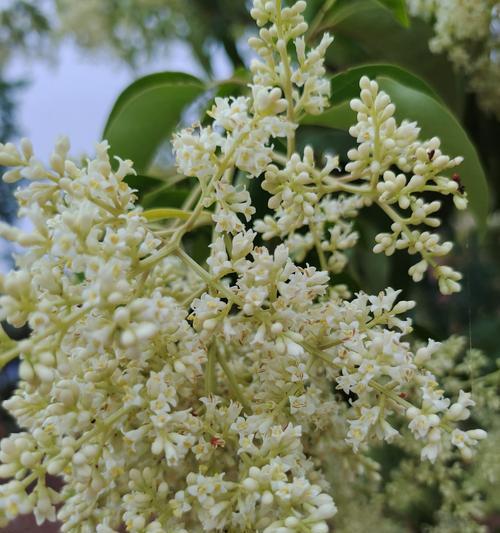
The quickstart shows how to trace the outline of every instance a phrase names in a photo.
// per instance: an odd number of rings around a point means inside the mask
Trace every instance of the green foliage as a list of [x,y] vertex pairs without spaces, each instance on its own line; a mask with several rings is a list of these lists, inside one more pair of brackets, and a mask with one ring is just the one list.
[[409,27],[410,23],[405,0],[377,0],[377,2],[390,11],[391,11],[397,21],[401,23],[402,26]]
[[0,67],[6,64],[12,51],[17,50],[21,50],[25,53],[32,54],[34,52],[38,54],[42,52],[50,40],[49,32],[50,26],[48,17],[41,8],[45,6],[43,0],[35,3],[30,0],[12,0],[7,7],[0,4]]
[[414,73],[430,85],[450,107],[455,112],[461,117],[464,109],[464,82],[444,56],[429,53],[428,42],[432,35],[432,28],[422,20],[412,19],[411,27],[404,27],[394,19],[393,15],[372,0],[339,1],[335,6],[322,23],[321,29],[333,32],[336,41],[327,58],[331,69],[339,70],[365,63],[388,63],[397,65]]
[[436,99],[442,101],[433,89],[422,79],[407,70],[392,64],[380,64],[367,64],[356,67],[353,67],[339,73],[332,77],[332,100],[334,103],[346,101],[359,96],[359,80],[364,74],[372,79],[382,76],[395,79],[409,87],[427,94]]
[[349,17],[374,8],[378,9],[382,9],[388,12],[397,23],[404,27],[408,27],[410,23],[405,0],[338,0],[334,2],[326,2],[322,5],[329,7],[325,10],[322,23],[322,27],[327,25],[334,26]]

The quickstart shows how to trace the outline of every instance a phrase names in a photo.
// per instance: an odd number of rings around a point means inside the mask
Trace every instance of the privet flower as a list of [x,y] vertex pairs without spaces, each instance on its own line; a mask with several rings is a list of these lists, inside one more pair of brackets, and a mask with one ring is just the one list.
[[[250,42],[260,57],[252,64],[251,96],[216,100],[210,114],[214,124],[180,131],[173,139],[178,171],[199,179],[199,201],[183,223],[162,230],[149,222],[124,178],[134,172],[131,161],[110,162],[107,142],[97,145],[95,158],[78,167],[68,156],[69,142],[60,139],[47,169],[35,159],[30,143],[0,145],[0,164],[12,167],[5,175],[7,182],[27,178],[33,183],[16,191],[21,213],[34,223],[31,233],[0,225],[0,234],[26,248],[16,257],[17,269],[0,279],[0,317],[15,325],[30,324],[32,335],[0,355],[2,364],[20,355],[20,386],[5,404],[25,431],[2,440],[0,476],[14,479],[1,486],[0,523],[33,509],[38,522],[60,518],[63,531],[110,533],[124,526],[130,532],[242,531],[323,533],[329,531],[337,509],[332,496],[342,488],[330,485],[328,471],[342,472],[350,484],[358,476],[377,479],[377,464],[367,455],[373,442],[408,439],[418,445],[422,459],[435,461],[454,447],[467,459],[485,431],[460,427],[474,402],[467,392],[455,391],[453,401],[445,395],[427,364],[438,345],[432,341],[416,351],[405,337],[413,330],[407,314],[415,302],[399,300],[400,291],[389,288],[374,296],[360,292],[350,298],[344,286],[331,284],[348,260],[345,252],[358,241],[352,222],[364,206],[376,203],[390,219],[391,232],[377,236],[376,251],[390,254],[397,248],[420,254],[420,263],[409,272],[417,280],[432,266],[444,294],[459,290],[459,275],[438,261],[451,248],[430,231],[438,225],[439,202],[427,204],[420,195],[428,190],[453,196],[458,207],[464,207],[466,198],[443,172],[460,162],[440,153],[438,138],[420,142],[417,125],[393,120],[394,106],[374,81],[361,78],[361,99],[351,102],[359,121],[350,131],[358,142],[342,177],[335,157],[317,164],[313,147],[295,152],[295,133],[301,113],[320,113],[328,103],[329,85],[324,76],[323,57],[331,38],[327,36],[313,50],[305,50],[304,1],[282,9],[280,2],[255,0],[252,15],[262,30]],[[210,206],[214,227],[207,267],[197,263],[180,244]],[[261,187],[270,194],[270,213],[262,220],[251,220],[255,212],[247,187],[232,182],[236,170],[245,178],[263,177]],[[46,473],[63,477],[65,487],[58,493],[46,487]],[[257,232],[284,240],[273,247],[256,245]],[[314,249],[321,268],[301,263]],[[286,138],[286,154],[274,147],[273,138]],[[294,46],[296,62],[287,53]]]
[[500,21],[500,10],[497,0],[407,0],[408,7],[411,14],[430,22],[433,26],[434,34],[429,42],[429,49],[435,54],[446,53],[456,70],[464,73],[468,79],[470,88],[478,95],[477,100],[481,108],[500,117],[500,91],[499,87],[500,77],[500,66],[498,36],[498,25]]

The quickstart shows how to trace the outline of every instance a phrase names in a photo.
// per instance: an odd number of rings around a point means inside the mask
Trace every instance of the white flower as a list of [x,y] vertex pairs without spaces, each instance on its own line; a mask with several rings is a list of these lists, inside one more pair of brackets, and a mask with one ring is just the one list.
[[190,129],[186,129],[175,135],[173,139],[173,147],[176,158],[177,167],[181,173],[187,176],[193,176],[203,180],[208,180],[216,174],[217,170],[216,156],[215,153],[217,149],[222,143],[221,136],[210,128],[200,128],[196,130]]

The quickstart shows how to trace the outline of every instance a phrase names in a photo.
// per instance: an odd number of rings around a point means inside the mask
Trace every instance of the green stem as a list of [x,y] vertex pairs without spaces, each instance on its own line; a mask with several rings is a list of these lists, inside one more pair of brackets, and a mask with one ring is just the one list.
[[182,260],[186,266],[187,266],[191,269],[210,287],[212,287],[219,292],[231,302],[235,302],[236,297],[230,289],[221,284],[215,279],[202,267],[188,255],[185,251],[178,247],[173,253]]
[[39,477],[38,473],[32,471],[31,474],[30,474],[21,481],[22,484],[25,489],[38,477]]
[[191,209],[194,204],[197,197],[200,193],[201,192],[201,188],[200,184],[197,184],[192,190],[184,202],[183,201],[182,209]]
[[[381,160],[380,153],[380,125],[378,121],[378,116],[376,111],[373,111],[371,114],[372,121],[374,129],[374,141],[373,156],[373,160],[377,162]],[[375,193],[380,174],[379,172],[374,172],[371,177],[370,184],[371,190]]]
[[[156,208],[154,209],[146,210],[141,214],[149,221],[154,221],[166,219],[170,219],[175,218],[183,220],[188,220],[192,214],[192,212],[181,209],[175,208]],[[206,217],[211,218],[211,212],[201,212]]]
[[482,376],[473,379],[473,382],[479,382],[483,381],[487,383],[490,382],[495,382],[496,380],[500,380],[500,369],[491,372]]
[[[216,173],[210,179],[198,200],[197,205],[183,225],[178,228],[169,241],[164,247],[159,249],[156,254],[150,256],[140,262],[139,272],[153,267],[159,261],[169,255],[177,249],[184,235],[195,226],[197,220],[203,210],[203,202],[206,196],[209,194],[214,183],[222,177],[227,169],[238,146],[242,141],[245,138],[249,135],[249,131],[245,131],[240,136],[233,144],[231,148],[220,163]],[[193,198],[199,193],[197,188],[196,193]],[[250,127],[254,126],[253,120]]]
[[216,354],[217,360],[221,366],[228,380],[229,387],[236,398],[243,407],[248,414],[252,413],[252,409],[249,401],[247,400],[227,362],[223,356],[220,351],[216,350]]
[[0,355],[0,370],[7,364],[12,360],[19,355],[20,351],[18,346],[16,346]]
[[168,244],[162,248],[159,249],[156,254],[150,256],[140,261],[138,272],[143,272],[150,269],[158,263],[162,259],[168,256],[174,252],[178,247],[178,243],[175,239],[175,241]]
[[[279,39],[282,43],[282,46],[278,46],[278,50],[283,67],[283,77],[282,84],[285,97],[287,101],[287,120],[292,124],[295,122],[294,109],[292,78],[290,59],[287,50],[287,45],[288,41],[285,37],[283,33],[281,17],[281,0],[276,0],[277,12],[277,16],[276,25]],[[295,151],[295,131],[291,131],[287,136],[287,155],[289,159]]]
[[86,193],[86,198],[102,209],[110,213],[112,216],[116,218],[121,212],[121,210],[108,205],[100,199],[93,197],[90,193]]
[[326,0],[314,18],[308,30],[306,38],[306,42],[308,43],[314,38],[319,27],[325,15],[335,3],[336,0]]
[[208,351],[208,356],[207,363],[205,371],[205,391],[207,396],[215,392],[216,378],[215,368],[216,358],[216,351],[215,344],[212,344]]
[[[406,224],[403,218],[393,208],[381,201],[375,199],[375,202],[386,214],[392,221],[397,223],[401,225],[402,229],[402,233],[404,233],[408,239],[410,243],[413,241],[411,231]],[[429,264],[434,268],[438,266],[436,262],[431,255],[422,250],[418,252],[427,262]]]
[[[96,426],[91,430],[83,434],[76,442],[74,446],[75,450],[78,450],[83,444],[87,442],[100,432],[102,432],[103,428],[108,429],[117,421],[131,410],[135,406],[124,406],[120,408],[116,411],[110,414],[107,418],[96,424]],[[66,459],[65,464],[68,464],[71,458],[61,456],[61,453],[53,457],[47,458],[49,461],[61,459]],[[47,465],[44,465],[45,469]]]
[[181,306],[184,308],[189,307],[193,300],[198,297],[205,292],[206,288],[205,284],[198,289],[192,293],[187,296],[181,303]]
[[329,270],[328,265],[324,251],[321,245],[321,237],[316,224],[312,223],[310,226],[313,237],[316,250],[320,262],[320,266],[322,270],[328,272]]
[[[62,328],[63,333],[65,331],[82,316],[89,310],[85,309],[78,309],[76,312],[69,316],[67,320],[54,325],[43,333],[29,338],[29,340],[34,344],[38,343],[44,339],[55,333]],[[0,369],[21,353],[22,344],[21,348],[18,342],[14,347],[0,355]]]
[[[366,195],[373,195],[373,190],[368,185],[351,185],[345,181],[352,181],[358,179],[351,176],[352,175],[337,176],[328,175],[323,176],[323,180],[329,181],[327,185],[323,184],[321,189],[323,194],[338,192],[347,192],[353,194],[368,196]],[[272,159],[276,162],[284,166],[288,163],[288,158],[276,152],[272,152]],[[318,170],[313,168],[312,172],[312,176],[318,179],[322,173]]]

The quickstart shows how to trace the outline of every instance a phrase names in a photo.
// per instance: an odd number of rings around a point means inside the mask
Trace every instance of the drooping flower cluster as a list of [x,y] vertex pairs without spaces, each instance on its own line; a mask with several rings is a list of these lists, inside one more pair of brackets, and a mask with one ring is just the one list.
[[[403,317],[415,303],[396,300],[401,292],[389,288],[374,297],[360,291],[350,300],[340,288],[329,285],[348,260],[345,253],[358,239],[351,222],[362,207],[375,203],[390,217],[392,233],[377,237],[376,251],[408,250],[422,255],[418,279],[429,265],[435,269],[443,293],[458,291],[458,274],[434,261],[451,248],[429,232],[419,232],[418,225],[438,226],[437,205],[426,203],[419,194],[428,191],[453,195],[459,208],[467,199],[442,172],[459,162],[441,154],[438,140],[419,141],[416,124],[396,124],[390,99],[365,77],[361,80],[361,100],[352,101],[359,120],[351,131],[360,145],[350,153],[346,176],[338,176],[336,158],[317,166],[312,146],[297,154],[294,136],[302,113],[319,113],[328,105],[329,85],[324,77],[323,56],[331,38],[325,36],[317,48],[305,52],[304,1],[282,9],[280,2],[255,0],[252,15],[262,30],[250,43],[261,57],[252,64],[251,96],[216,100],[210,112],[214,124],[182,130],[172,139],[179,172],[199,179],[198,202],[182,224],[168,222],[167,231],[156,230],[124,179],[134,172],[130,161],[110,162],[105,142],[98,145],[96,158],[79,167],[68,158],[69,143],[60,140],[47,169],[35,158],[29,141],[21,141],[21,151],[11,144],[0,145],[0,164],[11,166],[4,180],[32,179],[31,185],[16,192],[21,213],[34,222],[31,234],[3,225],[0,234],[27,248],[17,259],[17,269],[0,279],[0,317],[18,326],[28,322],[33,334],[0,356],[1,363],[21,356],[21,384],[6,406],[26,430],[1,441],[0,476],[16,478],[1,486],[0,523],[33,509],[39,522],[59,516],[63,531],[110,533],[124,525],[131,532],[241,531],[322,533],[329,531],[337,510],[327,472],[333,469],[353,481],[358,475],[376,477],[376,464],[368,455],[371,442],[398,440],[405,431],[420,445],[422,459],[435,460],[455,446],[466,459],[485,431],[459,428],[474,403],[469,394],[460,390],[453,404],[424,364],[438,348],[432,341],[415,352],[405,338],[411,331],[411,320]],[[206,268],[190,256],[190,234],[212,205],[213,236]],[[249,191],[234,179],[236,173],[257,180],[269,197],[269,215],[250,224],[255,211]],[[45,473],[62,476],[65,484],[60,494],[45,486]],[[257,245],[258,236],[285,240],[274,247]],[[301,263],[314,248],[321,269]],[[286,153],[273,146],[274,138],[286,138]],[[293,43],[296,62],[287,54]]]

